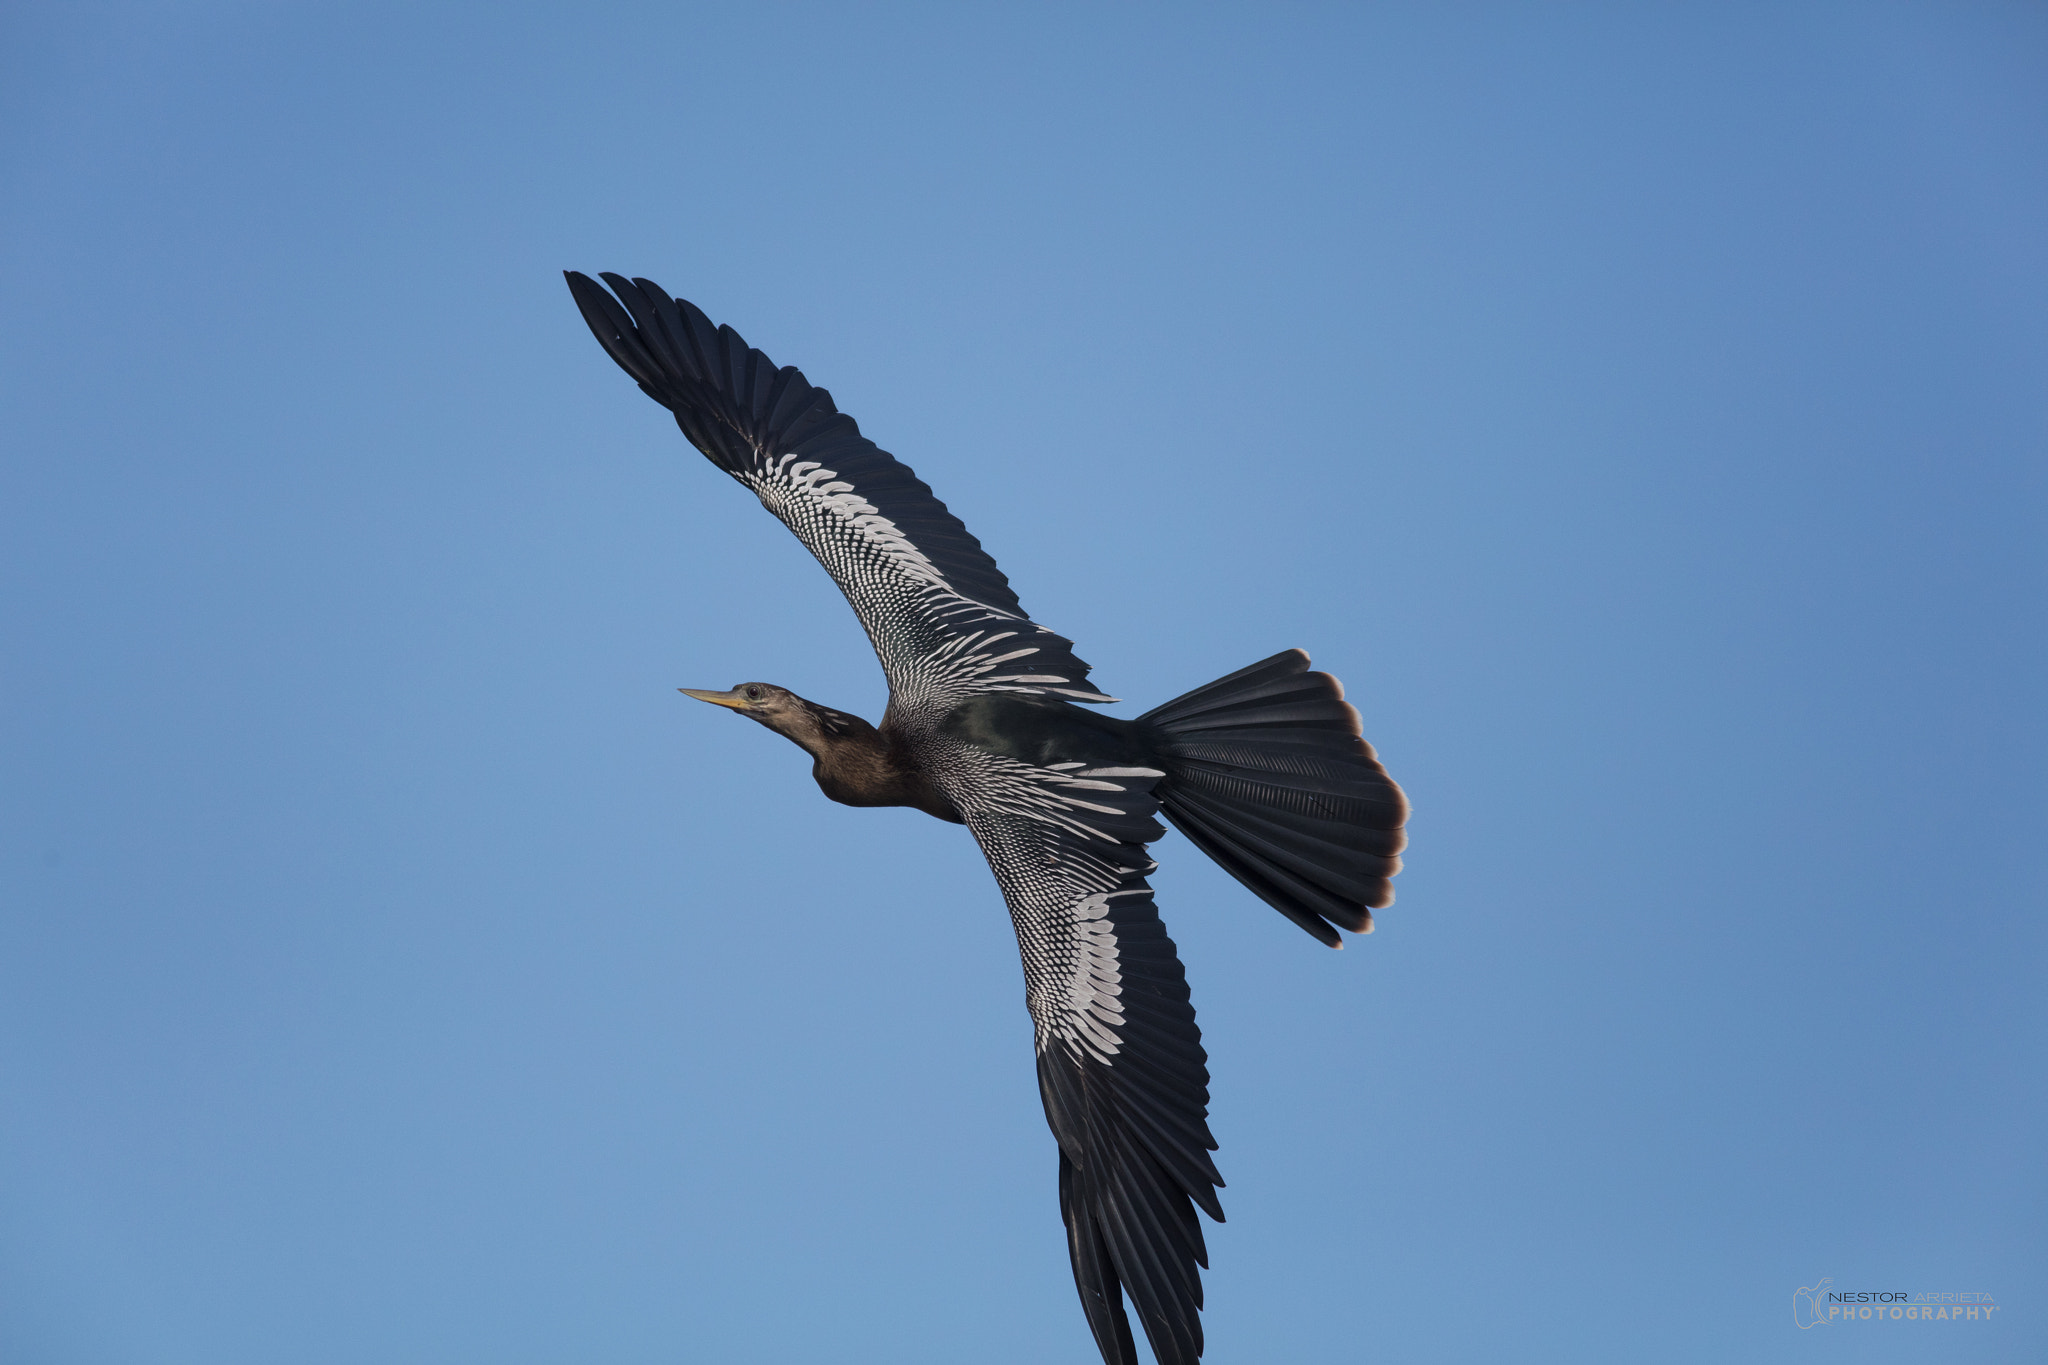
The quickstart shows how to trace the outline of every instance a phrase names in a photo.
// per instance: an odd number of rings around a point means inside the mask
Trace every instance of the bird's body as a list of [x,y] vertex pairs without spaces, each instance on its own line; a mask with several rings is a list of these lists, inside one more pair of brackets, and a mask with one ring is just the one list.
[[1390,903],[1407,804],[1365,743],[1340,686],[1291,649],[1126,721],[1074,704],[1107,702],[1067,640],[1030,621],[994,561],[909,470],[866,440],[824,393],[648,281],[604,275],[614,295],[573,271],[567,278],[585,318],[610,355],[676,418],[687,438],[790,527],[839,585],[865,626],[890,683],[890,702],[879,726],[762,682],[691,695],[745,714],[805,748],[825,796],[851,806],[907,806],[969,826],[1001,887],[1019,940],[1046,1116],[1060,1147],[1059,1195],[1077,1287],[1098,1346],[1109,1365],[1136,1365],[1123,1297],[1135,1306],[1161,1365],[1190,1365],[1202,1355],[1200,1267],[1208,1263],[1195,1208],[1222,1220],[1206,1116],[1208,1071],[1182,970],[1145,882],[1161,813],[1251,890],[1324,943],[1341,947],[1337,930],[1370,931],[1370,910]]

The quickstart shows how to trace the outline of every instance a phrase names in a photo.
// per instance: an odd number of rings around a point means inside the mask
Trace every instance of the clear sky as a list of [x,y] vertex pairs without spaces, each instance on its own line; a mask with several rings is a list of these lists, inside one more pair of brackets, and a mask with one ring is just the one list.
[[[11,5],[0,22],[0,1357],[13,1365],[496,1365],[1094,1360],[1068,1273],[1011,929],[972,840],[922,814],[832,806],[789,744],[673,691],[761,679],[878,719],[884,685],[847,607],[790,536],[701,458],[591,341],[561,269],[648,275],[812,378],[938,491],[1130,713],[1288,646],[1338,674],[1416,809],[1411,863],[1374,937],[1323,950],[1171,834],[1155,879],[1209,1042],[1227,1224],[1211,1231],[1214,1362],[2048,1360],[2048,1103],[2043,1082],[2044,516],[2048,503],[2048,13],[2020,3],[1358,6]],[[1837,1290],[1990,1292],[2011,1306],[1989,1322],[1792,1325],[1792,1292],[1828,1276]]]

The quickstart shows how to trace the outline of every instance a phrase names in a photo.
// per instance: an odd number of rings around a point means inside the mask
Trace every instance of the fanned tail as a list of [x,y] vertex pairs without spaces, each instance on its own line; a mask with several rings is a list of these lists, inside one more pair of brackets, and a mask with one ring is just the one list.
[[1337,928],[1370,933],[1373,911],[1393,903],[1392,877],[1399,871],[1409,805],[1361,735],[1360,719],[1334,676],[1309,670],[1309,655],[1298,649],[1283,652],[1169,701],[1137,720],[1166,775],[1153,789],[1164,817],[1256,895],[1329,947],[1343,946]]

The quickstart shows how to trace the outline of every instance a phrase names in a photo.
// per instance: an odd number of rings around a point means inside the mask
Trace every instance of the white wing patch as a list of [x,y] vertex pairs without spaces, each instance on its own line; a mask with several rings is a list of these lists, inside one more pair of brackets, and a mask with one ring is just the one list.
[[1153,810],[1150,786],[1164,773],[1151,767],[1088,767],[1075,761],[1044,768],[976,749],[952,753],[960,768],[975,770],[961,779],[965,814],[987,854],[1009,904],[1024,958],[1027,1002],[1041,1052],[1058,1043],[1107,1065],[1121,1050],[1124,1021],[1120,948],[1113,909],[1117,897],[1151,895],[1139,879],[1155,865],[1131,866],[1131,817]]
[[1113,923],[1107,917],[1110,901],[1113,897],[1149,894],[1143,890],[1100,893],[1083,896],[1071,907],[1072,927],[1077,951],[1071,965],[1072,977],[1061,1014],[1052,1023],[1049,1035],[1091,1054],[1107,1066],[1122,1048],[1120,1029],[1124,1022],[1119,951]]
[[[846,592],[879,652],[894,645],[901,653],[882,659],[898,701],[909,710],[944,709],[944,702],[982,691],[1054,694],[1097,702],[1114,701],[1062,674],[1028,671],[1030,666],[1010,667],[1042,651],[1028,636],[1048,633],[1027,618],[961,594],[900,527],[832,469],[789,452],[758,469],[733,475],[754,492],[765,508],[792,529]],[[983,626],[949,638],[933,638],[917,628],[919,622]]]
[[[1040,652],[1036,645],[996,654],[988,652],[1001,642],[1021,637],[1018,630],[986,632],[976,631],[953,639],[930,654],[931,666],[954,676],[972,679],[992,690],[1031,692],[1049,691],[1103,701],[1100,693],[1079,691],[1063,685],[1069,681],[1063,676],[1022,673],[992,674],[998,666]],[[1016,621],[1032,630],[1041,629],[1033,623],[952,593],[957,601],[988,613]],[[1021,686],[1027,684],[1038,685],[1063,684],[1059,686]]]
[[1088,823],[1079,811],[1124,816],[1125,808],[1071,794],[1078,791],[1114,793],[1130,792],[1129,785],[1099,779],[1110,776],[1157,778],[1164,775],[1160,770],[1145,768],[1082,768],[1075,764],[1062,764],[1055,768],[1043,768],[995,755],[984,755],[995,770],[987,774],[987,785],[979,807],[991,813],[1019,815],[1097,841],[1117,843],[1116,837]]
[[881,552],[902,574],[950,591],[941,573],[898,527],[830,469],[815,461],[799,461],[789,452],[760,471],[743,476],[766,507],[781,520],[790,521],[788,513],[798,510],[791,497],[802,499],[806,507],[836,518],[848,529]]

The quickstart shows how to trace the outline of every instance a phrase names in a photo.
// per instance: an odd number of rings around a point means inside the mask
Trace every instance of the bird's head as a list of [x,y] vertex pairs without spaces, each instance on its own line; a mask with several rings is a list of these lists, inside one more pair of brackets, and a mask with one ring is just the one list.
[[855,738],[874,731],[863,719],[811,703],[786,689],[767,683],[747,682],[725,692],[679,688],[684,695],[737,712],[781,734],[814,754],[838,739]]

